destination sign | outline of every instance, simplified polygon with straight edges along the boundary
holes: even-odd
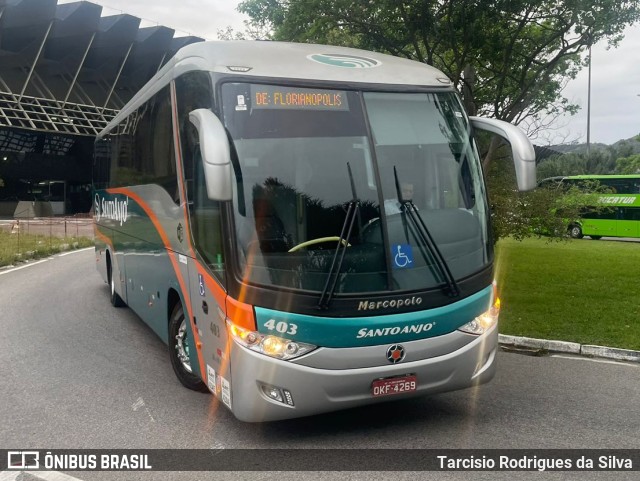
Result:
[[[335,90],[312,89],[262,85],[251,85],[252,105],[252,109],[281,109],[302,110],[343,111],[349,110],[346,92]]]

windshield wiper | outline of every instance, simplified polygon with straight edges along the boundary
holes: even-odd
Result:
[[[396,167],[394,165],[394,174],[397,196],[403,210],[413,225],[420,239],[428,250],[442,277],[447,286],[448,294],[452,297],[456,297],[460,295],[460,290],[454,278],[444,257],[438,247],[424,221],[418,210],[413,203],[413,199],[404,199],[401,189]]]
[[[333,297],[344,259],[348,243],[356,218],[360,219],[360,202],[357,196],[353,177],[350,165],[347,161],[347,166],[352,192],[352,199],[348,204],[347,211],[336,248],[325,284],[318,303],[318,309],[327,309]]]

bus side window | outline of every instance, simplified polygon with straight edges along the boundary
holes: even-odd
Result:
[[[198,142],[198,133],[189,120],[189,112],[199,108],[211,109],[213,107],[211,82],[208,73],[195,71],[186,73],[175,80],[179,133],[181,141],[183,172],[188,205],[193,206],[194,175],[193,150]]]
[[[109,183],[111,187],[138,185],[158,185],[166,192],[158,191],[158,193],[167,193],[165,207],[170,207],[172,203],[179,204],[179,198],[175,197],[178,189],[173,141],[171,117],[171,108],[169,88],[165,87],[152,97],[124,120],[116,135],[112,136],[111,156],[115,157],[109,177]]]
[[[205,260],[218,274],[222,275],[223,262],[221,208],[221,202],[208,199],[200,148],[196,144],[193,157],[193,167],[194,171],[192,203],[189,208],[191,219],[193,238],[196,248]]]
[[[636,208],[620,208],[620,220],[625,220],[640,221],[640,209]]]
[[[192,237],[196,249],[206,262],[218,275],[222,276],[223,260],[223,250],[221,212],[221,202],[210,200],[207,194],[206,182],[196,128],[191,124],[185,129],[186,135],[182,141],[183,145],[185,171],[189,171],[193,174],[191,179],[186,179],[186,194],[191,225]]]
[[[195,248],[216,275],[222,279],[224,261],[222,235],[221,202],[208,199],[197,129],[189,120],[188,115],[194,109],[212,107],[212,95],[208,74],[201,72],[190,72],[176,79],[176,92],[182,152],[182,159],[186,201],[188,205],[192,236]]]

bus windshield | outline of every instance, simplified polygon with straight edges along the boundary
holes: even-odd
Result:
[[[245,282],[266,286],[322,292],[339,242],[345,246],[343,259],[339,262],[335,294],[431,289],[446,286],[443,263],[457,281],[488,267],[493,257],[488,235],[488,213],[479,159],[462,106],[454,92],[422,93],[390,93],[227,82],[221,86],[224,123],[232,139],[232,157],[235,175],[233,205],[239,267]],[[416,222],[411,221],[406,200],[410,202],[431,235],[444,261],[439,263]],[[352,231],[341,236],[350,205],[357,206]]]

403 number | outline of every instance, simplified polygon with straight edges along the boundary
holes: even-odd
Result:
[[[278,321],[277,323],[275,319],[271,319],[264,324],[267,329],[271,331],[275,331],[281,334],[286,334],[293,335],[297,333],[298,328],[297,324],[285,322],[286,321]]]

